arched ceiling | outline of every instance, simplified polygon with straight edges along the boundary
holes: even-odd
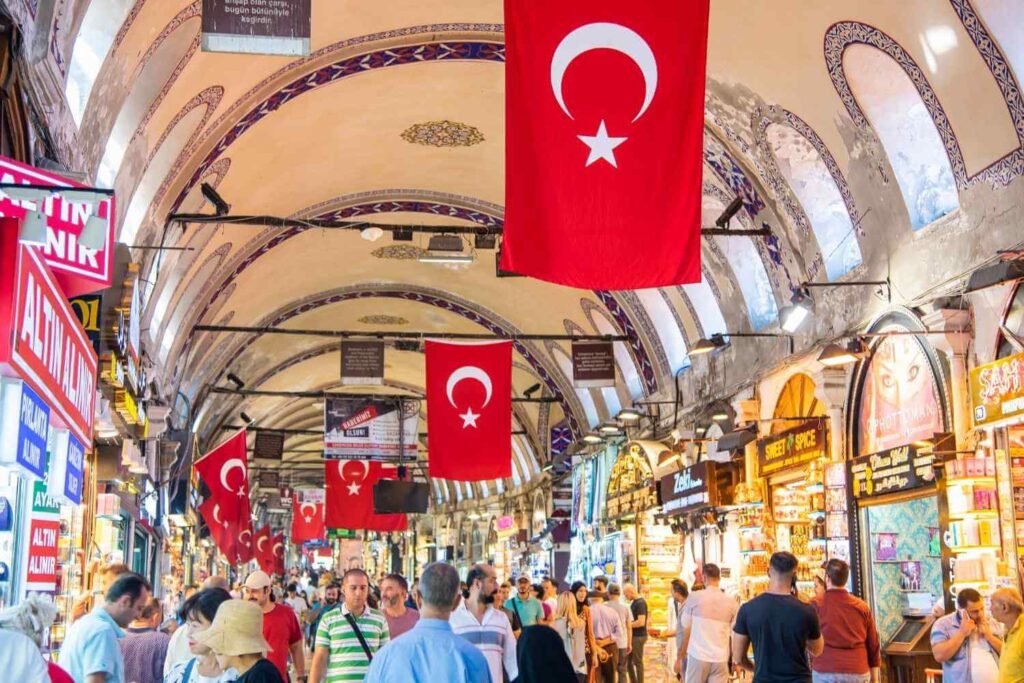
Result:
[[[986,28],[985,15],[998,18],[1011,0],[933,0],[830,2],[713,0],[709,41],[705,147],[704,222],[708,226],[733,196],[743,196],[742,227],[772,227],[770,238],[716,238],[703,240],[705,283],[651,293],[579,291],[523,278],[496,278],[492,251],[479,251],[474,264],[454,269],[419,263],[413,256],[426,242],[367,242],[354,232],[230,225],[165,225],[171,211],[209,211],[197,188],[200,181],[214,185],[236,213],[315,218],[377,217],[381,222],[501,226],[504,195],[504,106],[502,6],[501,0],[396,0],[386,3],[313,0],[312,54],[305,59],[205,53],[199,50],[199,0],[59,0],[64,24],[53,38],[79,133],[80,169],[118,192],[120,241],[133,245],[185,247],[181,252],[142,251],[148,353],[170,398],[178,389],[196,406],[195,425],[208,443],[244,409],[262,425],[307,429],[320,423],[312,400],[212,395],[207,390],[231,371],[257,390],[318,391],[335,386],[339,361],[334,344],[322,338],[194,332],[195,324],[278,325],[302,328],[487,333],[614,333],[631,338],[617,346],[620,380],[613,390],[574,390],[566,369],[567,343],[517,343],[514,386],[517,393],[539,381],[558,404],[516,404],[518,470],[513,485],[531,480],[541,470],[550,428],[565,420],[577,436],[643,395],[671,395],[674,374],[691,364],[679,348],[713,332],[771,330],[792,289],[807,280],[875,275],[902,258],[913,272],[916,205],[932,187],[901,193],[900,159],[885,144],[885,102],[902,107],[909,87],[950,171],[962,210],[980,202],[971,188],[1005,189],[1023,172],[1024,106],[1011,60],[1021,52],[1017,37]],[[388,389],[423,392],[422,354],[388,351]],[[858,50],[898,66],[889,81],[857,69]],[[844,328],[851,318],[823,321],[813,335]],[[846,240],[857,241],[850,258],[829,259]],[[287,447],[315,448],[317,439],[296,434]],[[820,224],[837,211],[844,216],[830,236]],[[991,253],[995,236],[976,240],[974,254]],[[951,265],[929,270],[939,280],[959,272]],[[923,289],[907,281],[908,297]]]

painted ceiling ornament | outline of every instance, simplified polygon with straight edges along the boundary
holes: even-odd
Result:
[[[415,124],[402,132],[401,137],[409,143],[437,147],[466,147],[478,144],[484,141],[484,135],[474,126],[448,120],[442,120]]]
[[[374,250],[370,253],[373,257],[381,259],[404,260],[416,260],[426,252],[420,247],[409,245],[388,245]]]
[[[564,113],[571,119],[575,120],[565,103],[562,87],[565,73],[572,62],[581,55],[592,50],[607,49],[616,51],[631,59],[643,74],[645,85],[644,101],[632,122],[636,122],[647,110],[654,98],[658,81],[658,70],[656,58],[647,41],[634,31],[619,24],[599,22],[580,26],[566,35],[555,50],[551,63],[551,86],[556,100]],[[626,141],[626,137],[610,137],[603,118],[594,136],[580,135],[576,136],[591,150],[584,166],[589,166],[602,159],[617,169],[614,150]]]
[[[384,314],[375,314],[361,317],[356,321],[363,324],[376,325],[405,325],[410,324],[408,320],[402,317]]]
[[[447,398],[452,407],[458,409],[453,398],[453,391],[460,382],[467,379],[477,380],[484,388],[486,393],[484,402],[480,407],[482,411],[491,400],[493,389],[491,380],[487,373],[477,366],[464,366],[455,370],[449,377],[446,387]],[[465,413],[458,415],[463,421],[463,429],[470,427],[477,428],[476,420],[482,415],[473,412],[472,407],[467,407]]]
[[[349,496],[360,495],[361,484],[366,480],[369,475],[370,468],[370,464],[368,460],[340,460],[338,463],[338,470],[339,476],[342,482],[346,482],[345,471],[345,465],[350,462],[356,462],[360,464],[363,470],[361,478],[357,481],[353,481],[349,482],[347,488]]]

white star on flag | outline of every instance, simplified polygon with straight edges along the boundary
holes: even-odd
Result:
[[[480,414],[474,414],[471,408],[467,408],[467,412],[458,416],[464,420],[463,429],[471,426],[475,428],[477,427],[476,421],[480,416]]]
[[[358,495],[360,491],[360,485],[354,482],[348,485],[348,491],[349,495]]]
[[[605,121],[601,120],[596,136],[576,136],[590,148],[590,152],[585,166],[588,167],[597,161],[603,159],[617,169],[617,164],[613,150],[626,141],[627,138],[609,137],[607,133]]]

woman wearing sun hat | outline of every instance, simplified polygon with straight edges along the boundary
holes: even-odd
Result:
[[[254,603],[242,600],[232,599],[221,604],[209,628],[193,636],[194,640],[210,648],[213,652],[222,671],[233,667],[239,674],[237,683],[284,683],[276,667],[263,656],[271,649],[263,635],[263,613],[260,607]]]

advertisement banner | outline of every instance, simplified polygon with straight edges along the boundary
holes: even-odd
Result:
[[[111,196],[96,204],[66,201],[56,195],[48,197],[43,202],[19,201],[0,194],[0,217],[21,219],[30,211],[41,211],[47,218],[47,241],[41,248],[44,259],[58,281],[65,296],[71,297],[98,291],[111,286],[115,241],[113,219],[116,215],[114,198]],[[0,156],[0,182],[63,188],[82,188],[86,186],[62,177]],[[98,251],[81,246],[77,240],[89,217],[94,214],[106,220],[107,226],[104,247]]]
[[[854,498],[859,498],[899,492],[936,482],[933,464],[934,457],[932,453],[920,454],[914,446],[908,445],[890,449],[882,452],[858,457],[850,461],[850,469]]]
[[[91,444],[98,362],[96,354],[78,319],[37,249],[18,242],[16,229],[9,225],[0,225],[0,319],[12,333],[0,336],[0,364],[5,373],[19,377],[50,406],[53,422],[72,431],[82,444]]]
[[[718,488],[716,484],[716,467],[714,462],[704,461],[659,479],[659,496],[663,514],[670,515],[678,515],[709,507],[718,506]]]
[[[758,441],[758,451],[760,475],[763,476],[801,465],[826,455],[827,439],[826,424],[824,420],[816,420]]]
[[[615,387],[615,363],[612,342],[574,342],[571,346],[571,352],[573,371],[573,383],[575,387]]]
[[[29,591],[52,592],[56,590],[58,567],[58,546],[60,533],[59,504],[46,494],[46,483],[37,480],[33,487],[32,509],[29,521],[29,527],[24,590]]]
[[[394,398],[350,397],[345,398],[328,398],[325,402],[324,456],[329,459],[374,458],[386,459],[390,458],[397,459],[401,453],[405,458],[415,459],[418,448],[419,412],[420,402],[412,399],[401,399],[403,416],[399,416],[399,400]]]
[[[272,469],[261,469],[258,473],[257,481],[258,481],[257,487],[261,489],[278,489],[280,485],[280,474],[278,470]]]
[[[975,368],[970,371],[969,384],[975,426],[979,426],[1003,420],[1024,414],[1024,353],[1010,356]]]
[[[367,341],[346,341],[341,343],[341,381],[343,385],[383,385],[384,369],[384,346],[383,342]]]
[[[50,497],[76,505],[80,504],[82,499],[84,459],[85,450],[83,445],[66,430],[54,430],[52,457],[47,480],[47,492]]]
[[[5,380],[2,387],[3,405],[2,423],[0,421],[0,462],[10,462],[36,479],[45,479],[47,467],[47,447],[50,411],[45,401],[23,382],[16,380]]]
[[[316,488],[314,489],[299,489],[297,492],[299,503],[310,503],[316,505],[325,503],[325,490],[321,488]]]
[[[311,0],[202,0],[202,51],[297,56],[309,56],[310,50]]]

